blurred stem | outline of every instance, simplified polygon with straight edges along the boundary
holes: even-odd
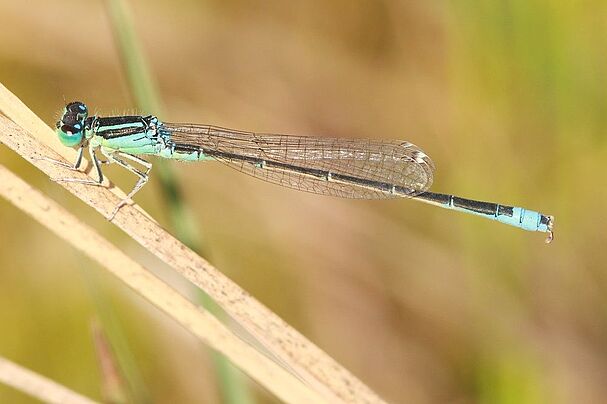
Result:
[[[114,305],[107,292],[102,290],[104,282],[99,273],[83,266],[82,271],[83,277],[87,283],[90,295],[94,303],[96,312],[101,325],[97,326],[106,333],[111,344],[111,348],[120,373],[128,382],[126,385],[120,384],[121,391],[116,391],[109,395],[104,395],[104,397],[113,396],[121,396],[130,398],[126,401],[107,401],[112,402],[125,402],[152,403],[153,401],[145,384],[133,353],[130,347],[122,325]],[[106,383],[105,376],[102,371],[101,375]],[[97,360],[101,363],[102,358],[98,356]]]
[[[126,381],[118,363],[117,352],[114,348],[102,324],[98,318],[94,318],[91,322],[91,331],[92,337],[95,347],[96,356],[102,381],[102,396],[105,402],[112,403],[150,402],[149,397],[144,401],[139,399],[136,402],[129,394]],[[132,359],[128,362],[132,363]]]
[[[106,0],[107,8],[114,37],[119,51],[123,69],[126,74],[130,90],[136,104],[140,110],[163,116],[160,98],[158,94],[157,87],[137,39],[129,10],[125,1],[121,0]],[[175,230],[177,238],[200,255],[208,256],[203,250],[200,235],[193,223],[191,211],[184,204],[181,192],[173,171],[171,167],[166,161],[158,160],[155,164],[157,177],[160,181],[163,197],[169,212],[169,220]],[[212,355],[215,369],[224,401],[228,403],[249,403],[253,401],[247,388],[246,382],[237,369],[223,356],[213,351]],[[215,303],[203,292],[199,290],[198,299],[202,306],[215,315],[220,317],[224,314]]]

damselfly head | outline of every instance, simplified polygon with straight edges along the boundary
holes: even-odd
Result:
[[[88,110],[85,104],[78,101],[67,104],[60,120],[56,124],[56,131],[62,144],[69,147],[73,147],[80,146],[84,138],[85,121],[88,116]]]

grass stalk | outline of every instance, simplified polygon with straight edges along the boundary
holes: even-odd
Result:
[[[19,391],[46,403],[67,404],[92,404],[96,402],[69,389],[58,383],[10,361],[4,358],[0,357],[0,382],[10,386]],[[4,167],[2,167],[1,171],[5,171]]]

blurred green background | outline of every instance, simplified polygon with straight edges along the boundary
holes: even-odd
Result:
[[[526,207],[556,216],[556,241],[544,246],[543,236],[405,200],[373,201],[342,200],[300,193],[258,181],[217,164],[173,164],[210,261],[334,357],[388,401],[420,403],[541,403],[602,402],[607,395],[607,235],[605,174],[607,170],[607,3],[599,0],[576,2],[537,0],[486,1],[308,0],[303,2],[238,0],[131,0],[135,26],[164,102],[165,121],[206,123],[264,132],[407,139],[423,148],[437,163],[434,191]],[[153,402],[221,402],[207,350],[174,323],[6,201],[0,199],[0,354],[99,400],[102,381],[91,336],[91,321],[112,311],[140,375],[139,389]],[[98,114],[155,113],[134,108],[103,1],[0,1],[0,80],[46,121],[53,125],[66,101],[83,100]],[[80,216],[132,256],[166,278],[180,282],[150,254],[5,147],[0,147],[0,161]],[[153,170],[151,182],[135,199],[159,221],[170,228]],[[20,403],[32,400],[0,384],[0,402]],[[105,172],[125,189],[135,183],[131,174],[112,168]],[[255,400],[272,403],[275,399],[253,386]]]

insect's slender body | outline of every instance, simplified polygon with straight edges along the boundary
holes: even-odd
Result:
[[[549,233],[548,242],[552,239],[553,217],[522,208],[477,201],[428,191],[432,182],[434,167],[432,160],[420,149],[409,142],[350,139],[339,139],[253,133],[206,125],[162,123],[156,116],[128,116],[106,117],[88,116],[88,110],[82,102],[74,102],[67,105],[61,120],[57,124],[57,132],[61,141],[67,146],[79,148],[80,152],[75,168],[79,165],[83,150],[87,147],[102,182],[101,163],[116,163],[139,176],[139,181],[127,198],[132,197],[147,181],[151,164],[140,156],[155,156],[182,161],[217,160],[248,174],[283,186],[320,194],[351,198],[374,199],[401,197],[411,198],[445,208],[478,215],[526,230]],[[129,161],[138,163],[146,168],[145,172],[134,167]],[[95,153],[97,149],[108,160],[100,161]]]

